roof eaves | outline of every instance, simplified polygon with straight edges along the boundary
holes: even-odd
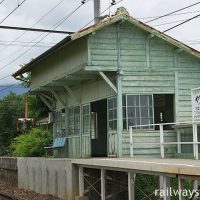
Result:
[[[124,18],[124,14],[119,14],[117,15],[116,15],[100,22],[97,24],[95,24],[85,29],[84,29],[72,34],[71,37],[72,40],[75,40],[91,33],[101,29],[118,21],[122,20]]]

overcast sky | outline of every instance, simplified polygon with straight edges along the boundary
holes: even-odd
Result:
[[[3,85],[12,84],[16,82],[10,75],[20,68],[20,64],[26,63],[36,57],[62,39],[67,35],[55,34],[50,34],[46,36],[46,33],[42,33],[18,31],[0,29],[0,86]],[[62,19],[70,14],[76,7],[80,5],[81,0],[26,0],[19,8],[4,21],[0,25],[29,27],[51,29]],[[156,17],[173,11],[197,2],[197,0],[141,0],[124,0],[111,8],[111,15],[115,12],[117,7],[123,6],[126,7],[130,15],[145,22],[152,18],[146,18],[149,17]],[[190,22],[168,32],[169,35],[199,50],[200,50],[200,17]],[[90,0],[79,9],[70,17],[55,30],[77,31],[89,22],[93,17],[93,0]],[[190,18],[196,15],[200,14],[200,4],[190,8],[179,12],[180,15],[172,15],[148,24],[162,31],[179,23],[183,20]],[[5,0],[1,3],[2,0],[0,0],[0,22],[19,4],[24,0]],[[101,9],[102,11],[109,7],[111,0],[101,0]],[[54,7],[56,7],[47,15],[42,20],[41,18]],[[108,14],[109,10],[105,13]],[[7,76],[9,77],[2,79]]]

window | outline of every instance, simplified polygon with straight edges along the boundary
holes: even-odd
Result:
[[[68,123],[69,131],[69,135],[78,134],[80,133],[80,106],[75,106],[77,107],[73,107],[69,108],[68,113]]]
[[[126,111],[124,114],[124,119],[125,117],[127,121],[127,128],[130,126],[138,126],[135,128],[144,128],[140,126],[143,125],[153,124],[153,99],[152,95],[126,95]],[[143,127],[146,128],[151,128],[149,127]]]
[[[114,98],[108,99],[108,124],[109,130],[116,130],[117,128],[117,100],[115,96]]]
[[[83,135],[91,134],[90,133],[90,105],[86,105],[82,107],[82,114],[83,128]]]
[[[65,109],[61,109],[63,110],[58,110],[54,112],[55,119],[54,124],[54,132],[55,130],[56,137],[61,137],[65,136],[66,125],[65,120]]]
[[[174,95],[172,94],[155,94],[153,95],[154,99],[154,119],[155,123],[169,123],[174,122]],[[172,127],[170,126],[165,125],[164,128],[165,129],[172,129]],[[156,128],[158,128],[157,126]]]

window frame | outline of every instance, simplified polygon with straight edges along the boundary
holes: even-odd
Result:
[[[140,108],[139,111],[140,109],[139,113],[140,111],[140,125],[137,125],[139,126],[135,129],[140,130],[150,130],[154,129],[154,126],[150,126],[142,127],[141,122],[141,106],[140,97],[143,96],[151,96],[152,106],[151,105],[152,109],[152,121],[153,123],[151,124],[154,124],[154,103],[153,94],[145,93],[147,94],[135,94],[131,93],[133,94],[127,93],[129,94],[122,94],[125,95],[125,100],[126,106],[125,104],[126,112],[126,117],[124,118],[124,116],[123,115],[123,119],[125,119],[126,119],[126,129],[128,132],[129,128],[129,124],[128,126],[129,121],[128,112],[128,105],[127,101],[128,103],[127,98],[129,96],[139,96],[139,106],[136,106]],[[123,104],[122,108],[122,110],[124,106]]]
[[[91,124],[90,125],[91,118],[90,120],[91,114],[91,107],[89,103],[87,104],[81,105],[81,119],[82,127],[81,125],[82,129],[82,134],[83,136],[87,135],[91,135],[91,126],[90,128]],[[89,128],[87,133],[84,132],[84,118],[85,116],[89,116],[89,126],[88,124]],[[88,106],[89,108],[89,113],[88,114],[84,114],[84,109],[83,111],[84,107],[85,107]]]
[[[108,132],[113,132],[117,131],[117,119],[118,121],[117,116],[118,109],[117,106],[117,96],[114,96],[107,98],[107,128]],[[113,107],[112,109],[109,109],[109,100],[113,100],[114,98],[116,101],[116,108]],[[112,111],[116,110],[116,119],[114,118],[113,117],[110,121],[109,118],[109,111],[112,110]],[[116,121],[116,129],[110,129],[109,122],[112,121],[112,122]]]
[[[73,106],[67,107],[67,128],[68,136],[73,136],[80,135],[81,133],[81,122],[82,124],[81,119],[82,114],[81,109],[81,105],[75,105]],[[76,122],[75,117],[76,116],[74,111],[76,107],[79,107],[79,129],[78,133],[75,133],[75,120]],[[73,117],[70,117],[70,109],[73,109]],[[73,118],[73,125],[70,125],[70,118]],[[74,131],[73,135],[71,132],[70,134],[70,128],[73,127],[73,133]]]

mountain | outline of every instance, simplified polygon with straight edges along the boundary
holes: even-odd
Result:
[[[11,92],[13,92],[17,94],[18,95],[20,95],[27,92],[28,90],[28,89],[18,85],[3,85],[5,86],[0,86],[0,99],[1,99],[6,96]]]

